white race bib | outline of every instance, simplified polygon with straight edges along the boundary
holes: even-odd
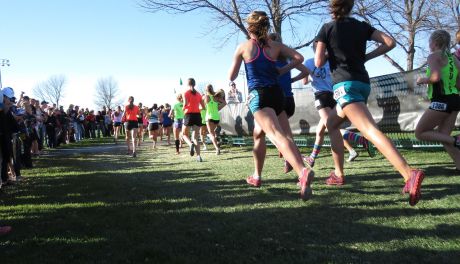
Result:
[[[342,86],[338,87],[338,88],[334,90],[334,99],[337,101],[339,98],[344,96],[345,94],[346,96],[345,86]]]
[[[447,109],[447,105],[446,103],[436,102],[431,102],[431,103],[429,108],[433,110],[440,111],[446,111]]]

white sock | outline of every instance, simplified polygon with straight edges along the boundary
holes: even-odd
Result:
[[[257,176],[253,175],[253,177],[252,175],[253,179],[258,180],[260,179],[260,176]]]

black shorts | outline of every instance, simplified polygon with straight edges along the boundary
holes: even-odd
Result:
[[[284,109],[284,105],[285,101],[284,98],[284,94],[282,90],[279,86],[273,86],[269,87],[256,88],[252,89],[248,97],[248,104],[249,108],[253,114],[259,110],[267,107],[272,108],[275,112],[278,116]]]
[[[170,124],[163,124],[162,126],[163,128],[167,128],[172,127],[172,123],[168,123]]]
[[[188,113],[190,114],[185,114],[184,119],[184,125],[187,126],[202,126],[201,114],[199,113]]]
[[[445,96],[440,96],[431,99],[431,103],[430,104],[429,109],[436,111],[448,113],[451,113],[456,111],[460,111],[460,96],[458,95],[443,95]]]
[[[159,129],[159,123],[149,123],[148,128],[149,131],[154,131]]]
[[[206,121],[213,123],[217,125],[219,124],[220,120],[217,120],[209,119]]]
[[[315,95],[315,106],[317,110],[319,110],[328,107],[332,109],[336,106],[337,103],[333,96],[333,92],[326,91],[322,91],[320,92],[316,92]]]
[[[133,129],[137,129],[138,127],[138,121],[127,121],[125,124],[126,131],[127,129],[128,131]]]
[[[289,97],[285,97],[284,109],[288,117],[289,118],[293,116],[295,112],[295,102],[294,97],[290,96]]]
[[[114,122],[114,127],[120,127],[121,126],[121,122]]]

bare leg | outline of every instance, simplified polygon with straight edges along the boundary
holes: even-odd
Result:
[[[257,122],[255,122],[255,126],[253,132],[254,145],[253,150],[253,154],[254,166],[255,166],[253,175],[256,179],[259,177],[261,177],[265,159],[266,155],[266,147],[265,134],[260,127]]]
[[[363,102],[358,102],[356,103],[352,103],[346,106],[343,110],[345,114],[349,119],[357,128],[365,138],[372,142],[377,148],[397,170],[398,170],[405,180],[409,179],[411,173],[411,169],[404,158],[403,158],[390,139],[385,136],[378,128],[369,111]],[[341,168],[343,172],[343,165]],[[343,159],[343,153],[342,155],[342,161]]]
[[[217,141],[216,134],[215,130],[217,126],[216,124],[210,121],[207,121],[207,126],[210,136],[210,138],[217,152],[219,149]]]

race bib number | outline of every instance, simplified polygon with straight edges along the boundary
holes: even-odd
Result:
[[[431,102],[431,103],[429,108],[433,110],[440,111],[446,111],[447,109],[447,105],[446,103],[436,102]]]
[[[333,96],[336,101],[340,98],[346,95],[345,86],[342,86],[338,87],[338,88],[334,90],[334,96]]]

